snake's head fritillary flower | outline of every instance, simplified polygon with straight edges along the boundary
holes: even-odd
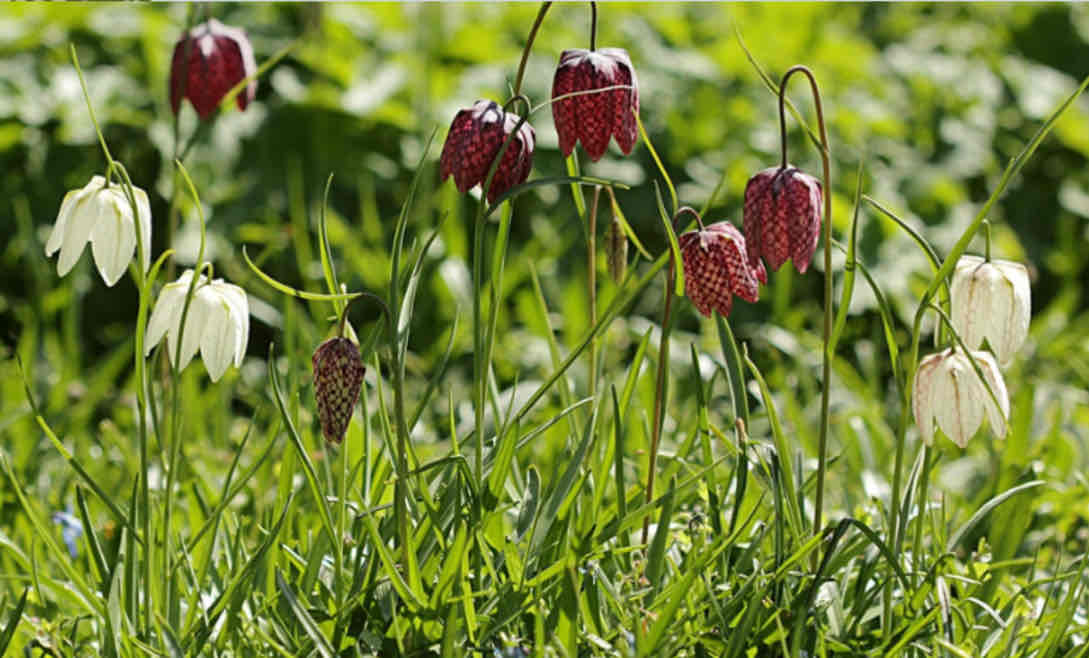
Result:
[[[745,239],[731,223],[725,221],[708,225],[705,229],[684,233],[678,239],[683,261],[686,295],[704,316],[710,316],[712,310],[716,310],[724,317],[728,316],[732,307],[732,296],[736,295],[749,302],[757,302],[759,297],[759,277],[763,267],[759,264],[759,270],[750,266],[746,254]]]
[[[240,366],[245,355],[249,332],[249,309],[247,296],[242,288],[219,279],[210,281],[202,274],[199,278],[185,318],[184,332],[181,324],[185,301],[194,272],[187,269],[177,280],[164,286],[155,305],[147,326],[145,349],[148,355],[165,336],[167,340],[167,352],[171,363],[177,365],[179,372],[186,367],[199,350],[212,382],[217,382],[230,365]],[[180,362],[176,362],[179,336],[181,340]]]
[[[774,167],[758,172],[747,183],[744,196],[743,228],[747,243],[749,262],[754,268],[761,257],[774,272],[788,259],[792,259],[795,267],[801,274],[807,271],[818,242],[822,217],[822,187],[817,179],[789,165],[785,167]]]
[[[967,355],[961,351],[950,348],[925,358],[919,363],[914,380],[913,397],[913,412],[922,440],[929,445],[933,443],[935,426],[940,429],[961,448],[966,447],[968,441],[977,431],[986,417],[993,433],[1000,438],[1005,437],[1009,412],[1009,399],[1004,380],[993,357],[989,352],[975,351],[971,353],[983,374],[983,380],[979,377]]]
[[[969,349],[979,349],[986,339],[1000,366],[1006,367],[1027,338],[1031,308],[1031,296],[1028,273],[1023,264],[1002,260],[986,261],[978,256],[962,256],[957,262],[951,285],[951,306],[953,327]]]
[[[314,390],[319,419],[325,440],[339,444],[345,436],[355,404],[359,397],[365,369],[358,347],[349,339],[342,337],[334,337],[323,342],[314,353],[312,359]]]
[[[489,204],[511,188],[524,182],[530,173],[535,142],[535,132],[528,122],[521,123],[518,114],[505,112],[495,101],[479,100],[471,107],[460,110],[453,120],[440,157],[440,180],[445,180],[452,175],[459,192],[464,193],[476,185],[484,183],[490,168],[509,135],[514,135],[497,168],[487,193]]]
[[[620,48],[605,48],[597,50],[572,49],[563,51],[554,78],[552,92],[552,110],[561,151],[565,157],[570,155],[578,140],[592,161],[597,161],[604,155],[611,137],[615,137],[617,144],[625,155],[630,153],[637,139],[638,133],[636,118],[639,110],[638,81],[627,52]]]
[[[45,248],[47,258],[60,250],[57,266],[58,275],[64,276],[74,267],[87,242],[91,243],[95,264],[107,286],[112,286],[120,279],[134,256],[137,243],[136,221],[139,221],[142,244],[142,260],[146,271],[150,258],[151,236],[151,214],[149,200],[144,190],[132,187],[137,213],[134,221],[132,206],[122,186],[117,184],[108,185],[104,177],[95,175],[85,187],[68,192],[63,200],[55,223]]]
[[[213,115],[221,100],[234,86],[255,73],[256,67],[252,47],[243,29],[226,26],[213,18],[192,28],[177,41],[173,53],[170,78],[171,104],[173,112],[177,115],[183,97],[189,99],[201,119],[207,119]],[[236,97],[237,107],[242,111],[255,99],[257,84],[255,77],[249,81],[246,86]]]

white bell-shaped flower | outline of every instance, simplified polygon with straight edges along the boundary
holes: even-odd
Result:
[[[180,356],[179,371],[186,367],[199,350],[211,380],[216,382],[232,363],[237,367],[241,365],[248,341],[249,327],[249,310],[247,297],[243,289],[220,279],[209,281],[203,274],[199,277],[186,318],[184,332],[181,331],[181,320],[187,293],[194,273],[187,269],[177,280],[164,286],[148,321],[145,348],[148,355],[166,335],[168,356],[172,364]],[[182,340],[180,355],[178,351],[179,332]]]
[[[136,229],[131,206],[122,186],[117,184],[106,185],[105,177],[96,174],[84,188],[68,192],[64,198],[54,226],[45,248],[47,258],[59,250],[60,254],[57,266],[59,276],[64,276],[74,267],[87,242],[91,242],[95,264],[107,286],[113,286],[122,276],[133,257],[137,243]],[[133,186],[141,232],[144,271],[150,261],[151,233],[151,214],[149,201],[145,191]]]
[[[954,328],[969,349],[979,349],[986,340],[1001,366],[1006,367],[1027,337],[1031,310],[1029,277],[1026,268],[1019,263],[1002,260],[986,261],[978,256],[963,256],[958,260],[951,284],[951,317]]]
[[[1005,438],[1009,413],[1009,399],[1004,380],[994,358],[989,352],[975,350],[971,353],[979,365],[986,383],[979,377],[967,355],[959,350],[948,349],[922,359],[914,377],[913,402],[914,417],[923,441],[929,445],[933,443],[935,424],[961,448],[966,447],[968,441],[978,430],[985,415],[994,434],[999,438]],[[994,394],[993,399],[988,390],[988,385]]]

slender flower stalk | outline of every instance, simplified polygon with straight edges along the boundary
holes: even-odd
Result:
[[[818,465],[814,511],[813,534],[820,535],[823,518],[824,492],[827,463],[827,450],[829,419],[830,383],[831,375],[829,345],[833,323],[833,287],[831,257],[831,197],[830,150],[818,84],[812,71],[804,65],[796,65],[785,71],[779,87],[779,106],[781,137],[782,167],[788,166],[785,115],[785,93],[790,77],[796,73],[802,73],[809,81],[816,111],[821,145],[823,180],[824,297],[822,373],[822,390],[818,450]],[[819,558],[819,550],[814,559]]]
[[[587,273],[589,326],[593,327],[597,322],[596,298],[596,220],[601,190],[601,186],[595,186],[593,198],[588,212],[587,241]],[[591,340],[588,350],[589,354],[588,385],[590,398],[596,397],[597,370],[597,338],[595,335]]]
[[[141,221],[134,221],[136,244],[135,250],[138,266],[130,270],[138,291],[138,308],[134,343],[133,360],[137,389],[138,420],[137,424],[140,458],[139,501],[144,554],[142,576],[144,613],[142,622],[145,635],[151,635],[153,627],[152,622],[153,593],[151,585],[154,554],[151,525],[151,511],[148,480],[149,468],[147,418],[152,409],[148,398],[150,390],[148,383],[144,353],[146,319],[150,308],[151,286],[154,282],[154,270],[148,275],[149,248],[144,245],[150,243],[150,233],[145,235]],[[140,211],[134,187],[126,169],[121,163],[113,159],[96,117],[74,44],[70,48],[70,56],[78,77],[90,118],[107,164],[105,180],[109,181],[115,172],[120,176],[133,218],[138,218]]]

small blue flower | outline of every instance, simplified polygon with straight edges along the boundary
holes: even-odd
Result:
[[[52,516],[52,521],[61,526],[62,538],[72,558],[76,558],[78,554],[77,541],[84,533],[81,521],[71,513],[70,506],[67,511],[62,511],[55,512]]]

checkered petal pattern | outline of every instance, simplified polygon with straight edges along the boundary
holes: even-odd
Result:
[[[221,100],[234,86],[254,73],[256,69],[252,48],[244,31],[240,29],[227,26],[214,19],[210,20],[192,28],[178,40],[173,51],[170,81],[172,111],[177,115],[183,98],[188,98],[201,118],[208,119],[213,115]],[[257,82],[255,78],[235,97],[238,109],[243,110],[255,99]]]
[[[619,48],[605,48],[594,51],[579,49],[566,50],[562,54],[554,78],[552,94],[552,110],[561,150],[565,157],[570,155],[579,140],[592,161],[598,161],[606,152],[610,138],[614,137],[623,154],[630,153],[637,139],[637,123],[635,117],[639,110],[638,82],[627,51]],[[556,99],[567,94],[597,90],[619,85],[631,87],[595,93],[583,93],[566,98]]]
[[[684,269],[686,294],[702,315],[710,317],[712,310],[716,310],[724,317],[728,316],[732,307],[732,296],[736,295],[749,302],[757,302],[759,297],[759,286],[758,271],[750,265],[746,253],[745,238],[731,223],[723,221],[709,226],[702,230],[682,234],[679,239]]]
[[[789,165],[785,167],[772,167],[759,172],[750,179],[746,185],[743,216],[743,228],[747,244],[748,259],[751,266],[756,267],[762,258],[774,272],[787,260],[792,259],[795,267],[801,274],[807,271],[818,242],[822,216],[822,188],[818,180]]]
[[[492,163],[502,147],[508,135],[515,134],[498,167],[487,195],[488,201],[492,202],[506,191],[526,180],[532,168],[532,158],[535,145],[535,132],[527,121],[518,128],[519,118],[516,114],[506,113],[495,101],[479,100],[470,108],[459,110],[452,123],[440,159],[440,176],[443,181],[452,175],[457,189],[463,193],[484,182]]]
[[[339,444],[344,438],[351,418],[355,403],[359,396],[365,369],[358,349],[348,338],[334,337],[323,342],[317,349],[312,358],[315,397],[319,420],[325,440]]]

